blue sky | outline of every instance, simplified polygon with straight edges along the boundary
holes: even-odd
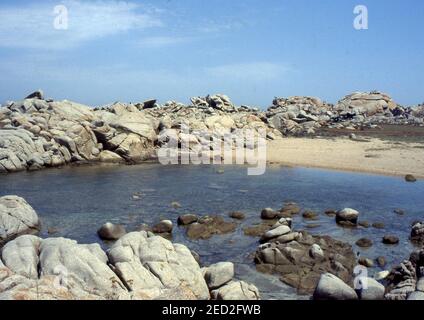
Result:
[[[268,107],[275,96],[309,95],[333,102],[354,91],[380,90],[391,94],[396,101],[402,104],[417,104],[424,101],[424,1],[418,0],[235,0],[229,0],[86,1],[3,1],[0,6],[0,101],[15,100],[38,88],[43,88],[47,96],[57,99],[68,99],[92,105],[99,105],[119,100],[133,102],[156,97],[161,103],[171,99],[187,103],[190,96],[203,96],[209,93],[227,93],[235,103]],[[358,31],[353,28],[354,8],[358,5],[366,5],[369,12],[369,29]],[[54,7],[62,3],[68,8],[69,30],[55,30],[52,25],[55,18]]]

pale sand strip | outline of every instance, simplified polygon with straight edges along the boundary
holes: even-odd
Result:
[[[339,137],[341,138],[286,138],[274,141],[268,143],[267,148],[268,163],[275,163],[293,166],[322,168],[349,171],[373,173],[396,176],[404,176],[407,174],[412,174],[417,177],[424,178],[424,140],[422,144],[402,142],[385,141],[377,139],[369,139],[370,142],[359,142]]]

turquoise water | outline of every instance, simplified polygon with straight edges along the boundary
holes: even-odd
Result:
[[[243,228],[260,222],[260,211],[266,207],[281,208],[285,201],[296,201],[302,208],[316,210],[320,214],[319,221],[305,222],[300,215],[294,218],[294,229],[304,230],[309,223],[320,224],[318,228],[308,230],[314,234],[326,234],[353,244],[361,237],[368,237],[374,241],[374,246],[367,251],[354,247],[369,259],[384,255],[391,266],[408,257],[413,248],[408,239],[412,221],[424,219],[424,182],[407,183],[401,178],[322,170],[273,166],[262,176],[247,176],[246,167],[230,166],[224,167],[224,174],[217,174],[217,167],[207,166],[163,166],[156,164],[145,164],[134,166],[89,166],[47,170],[38,172],[26,172],[0,176],[0,195],[17,195],[25,198],[35,209],[41,218],[43,226],[41,235],[48,238],[47,228],[57,229],[55,236],[69,237],[83,243],[100,242],[106,249],[110,244],[101,242],[96,233],[97,229],[107,221],[124,224],[129,232],[144,223],[153,224],[163,219],[170,219],[176,224],[178,216],[186,213],[227,215],[232,211],[243,211],[247,217],[233,234],[216,236],[209,240],[194,241],[187,239],[183,228],[176,227],[173,234],[173,241],[183,243],[200,254],[203,263],[207,264],[222,261],[233,261],[236,265],[238,278],[253,282],[258,286],[264,298],[296,298],[294,290],[279,282],[278,277],[261,275],[255,271],[251,255],[257,247],[257,239],[243,236]],[[327,217],[323,212],[329,208],[339,209],[347,207],[354,208],[361,212],[360,220],[385,223],[385,230],[370,228],[344,229],[337,226],[333,218]],[[398,236],[401,242],[396,246],[384,246],[380,240],[386,233]],[[406,215],[398,216],[392,211],[398,207],[406,211]],[[174,210],[170,204],[176,200],[183,206]],[[134,193],[140,195],[140,200],[133,200]]]

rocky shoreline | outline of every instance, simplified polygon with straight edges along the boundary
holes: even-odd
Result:
[[[355,93],[344,98],[335,105],[329,104],[317,98],[306,97],[276,98],[270,108],[264,111],[246,106],[235,106],[227,96],[220,95],[192,98],[190,106],[172,101],[160,105],[154,100],[138,103],[115,103],[107,106],[94,108],[68,101],[57,101],[46,99],[40,90],[19,101],[7,103],[0,108],[0,173],[9,173],[28,170],[37,170],[48,167],[57,167],[72,163],[134,163],[151,159],[157,159],[157,149],[174,138],[178,146],[184,141],[188,141],[189,153],[198,154],[219,149],[226,134],[231,133],[233,137],[242,136],[243,130],[264,131],[268,140],[275,140],[287,136],[314,136],[322,128],[339,129],[344,128],[353,132],[366,128],[376,128],[383,124],[393,124],[417,126],[424,126],[424,106],[408,107],[400,106],[387,95],[379,92],[363,93]],[[176,130],[177,137],[170,136],[169,130]],[[205,132],[209,134],[209,139],[204,139]],[[187,127],[191,130],[185,133]]]
[[[234,263],[222,262],[202,267],[200,256],[183,245],[173,243],[168,240],[174,229],[172,222],[165,220],[152,227],[145,226],[141,231],[127,233],[123,227],[109,223],[102,226],[98,231],[99,238],[112,241],[108,250],[104,251],[99,244],[79,244],[73,240],[61,238],[41,238],[35,235],[40,225],[40,220],[35,212],[24,199],[14,196],[0,197],[0,299],[17,300],[91,300],[95,299],[118,300],[185,300],[189,299],[214,300],[260,300],[260,292],[255,286],[235,278]],[[302,214],[304,219],[313,219],[316,215],[313,211],[300,209],[298,205],[292,202],[286,204],[278,211],[266,207],[258,217],[263,221],[262,227],[250,230],[249,235],[257,237],[259,241],[257,249],[252,257],[258,272],[277,275],[282,282],[297,289],[298,294],[305,295],[317,300],[424,300],[424,258],[424,223],[417,221],[413,223],[410,240],[422,249],[415,250],[409,259],[392,269],[376,273],[373,277],[361,273],[369,266],[366,259],[354,253],[352,245],[326,236],[313,236],[305,231],[295,231],[292,217]],[[179,216],[178,222],[190,239],[204,239],[234,231],[234,222],[218,216],[198,216],[192,214]],[[365,225],[356,210],[347,208],[339,211],[327,210],[325,214],[334,218],[334,222],[342,228],[358,228]],[[228,217],[236,221],[246,218],[241,212],[231,212]],[[373,244],[366,239],[360,239],[356,244],[364,248]]]
[[[257,288],[245,282],[234,279],[234,265],[228,261],[201,268],[196,255],[183,245],[172,243],[168,240],[149,231],[132,232],[127,234],[121,233],[120,237],[105,253],[98,244],[79,244],[73,240],[61,238],[52,238],[42,239],[34,235],[21,235],[27,233],[33,233],[34,226],[26,222],[39,218],[23,199],[16,197],[2,197],[0,201],[0,229],[3,239],[0,256],[0,300],[183,300],[256,300],[260,298]],[[11,209],[17,218],[10,219]],[[3,237],[3,231],[7,232],[7,237]]]

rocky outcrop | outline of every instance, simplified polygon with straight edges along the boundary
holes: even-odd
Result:
[[[228,97],[221,94],[192,98],[190,106],[170,101],[161,106],[155,99],[136,104],[119,102],[98,108],[93,108],[69,101],[56,101],[45,99],[42,91],[37,91],[21,101],[10,102],[0,108],[0,172],[6,173],[27,170],[35,170],[46,167],[56,167],[73,162],[90,161],[115,162],[127,161],[131,163],[157,157],[157,148],[174,141],[177,146],[188,145],[189,153],[200,155],[209,154],[211,150],[220,150],[225,142],[234,148],[237,142],[242,141],[246,142],[244,132],[248,130],[259,133],[265,132],[268,140],[280,139],[282,136],[313,135],[321,128],[343,128],[356,129],[364,127],[374,127],[380,123],[423,124],[422,106],[415,108],[405,108],[398,105],[387,95],[379,92],[363,93],[355,93],[344,98],[335,106],[324,102],[318,98],[308,97],[275,98],[272,105],[266,112],[245,106],[235,106]],[[228,133],[232,138],[229,142]],[[247,142],[245,147],[250,148]]]
[[[44,285],[41,298],[48,299],[129,299],[130,295],[121,281],[108,265],[107,256],[98,245],[81,245],[72,240],[60,238],[44,240],[34,236],[22,236],[8,243],[2,251],[1,257],[7,269],[9,276],[4,278],[0,283],[0,299],[9,299],[18,300],[37,299],[40,291],[37,292],[37,283],[41,281]]]
[[[299,294],[312,294],[316,287],[320,278],[323,273],[331,273],[339,277],[348,283],[352,281],[353,269],[356,263],[356,258],[350,245],[333,239],[327,236],[312,236],[305,232],[293,232],[289,226],[291,222],[279,220],[262,238],[266,243],[259,246],[255,255],[255,261],[257,269],[262,272],[278,274],[283,282],[298,289]]]
[[[18,236],[23,234],[37,232],[39,227],[40,222],[36,212],[34,210],[24,199],[16,196],[6,196],[0,198],[0,246],[10,240]]]
[[[226,221],[223,217],[219,216],[204,216],[200,218],[196,219],[190,215],[181,217],[180,222],[182,225],[186,225],[186,232],[188,237],[195,240],[202,239],[204,240],[212,237],[215,235],[226,234],[234,232],[237,226],[235,222],[230,221]]]
[[[61,238],[42,239],[31,235],[23,235],[7,243],[2,250],[0,256],[0,300],[144,300],[159,299],[164,300],[211,299],[211,289],[215,299],[227,300],[232,299],[259,299],[259,294],[255,286],[233,280],[234,268],[231,263],[222,263],[202,270],[189,249],[183,245],[173,244],[164,238],[143,232],[130,233],[122,237],[105,253],[98,244],[83,245],[72,240]],[[204,274],[208,282],[208,287]]]
[[[405,260],[393,269],[387,278],[389,283],[385,297],[388,300],[407,300],[410,296],[412,300],[422,298],[422,294],[419,293],[424,291],[424,249],[420,249],[412,253],[409,260]]]
[[[411,234],[410,238],[412,242],[419,244],[424,244],[424,223],[422,222],[416,222],[412,227]]]

